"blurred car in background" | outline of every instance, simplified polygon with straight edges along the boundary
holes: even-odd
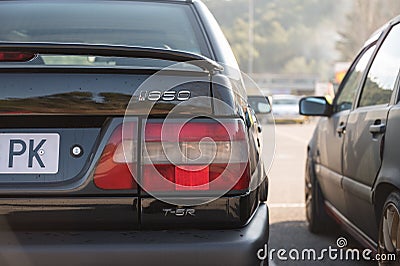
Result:
[[[266,124],[269,122],[273,121],[273,118],[271,114],[272,109],[271,106],[269,99],[267,96],[259,96],[249,95],[248,98],[248,102],[249,104],[253,109],[255,113],[257,118],[261,124]]]
[[[276,122],[280,123],[287,122],[291,122],[298,123],[302,124],[308,120],[305,116],[299,114],[299,105],[300,97],[293,95],[274,95],[272,97],[273,115]]]

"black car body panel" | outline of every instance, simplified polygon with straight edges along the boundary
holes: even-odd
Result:
[[[141,204],[142,211],[141,216],[141,224],[143,228],[178,228],[223,229],[231,229],[240,227],[247,224],[258,206],[258,200],[256,192],[252,192],[243,196],[233,196],[225,198],[221,198],[208,203],[193,207],[187,206],[183,207],[179,207],[150,198],[141,198]],[[161,226],[160,220],[164,221]]]
[[[0,68],[0,77],[3,81],[0,104],[0,116],[25,115],[29,117],[35,115],[57,115],[61,117],[70,115],[89,116],[101,116],[105,117],[125,115],[129,102],[136,105],[131,115],[145,115],[149,113],[149,105],[152,109],[152,113],[164,115],[182,101],[165,101],[161,100],[156,104],[138,101],[139,96],[144,94],[148,88],[140,85],[158,71],[148,69],[144,75],[142,70],[131,70],[128,74],[98,73],[92,70],[93,73],[68,73],[70,69],[59,69],[57,74],[43,70],[39,73],[29,73],[29,70],[24,69],[24,73],[2,73]],[[197,97],[201,96],[210,97],[210,81],[207,73],[188,73],[184,71],[163,70],[163,77],[165,83],[178,77],[183,76],[181,85],[170,89],[178,91],[184,90],[190,92],[190,97]],[[211,103],[196,108],[206,115],[212,115]],[[2,127],[13,127],[13,119]],[[80,119],[76,119],[77,127],[84,127],[84,123],[79,124]],[[168,89],[166,84],[164,88],[160,86],[160,91]],[[51,127],[52,122],[47,125]],[[192,111],[194,107],[189,107]]]
[[[77,196],[73,196],[64,197],[60,196],[54,197],[34,197],[15,198],[9,197],[0,199],[0,210],[2,214],[2,230],[14,232],[31,230],[32,231],[47,231],[51,230],[55,232],[67,231],[84,230],[90,231],[97,230],[110,230],[114,228],[121,230],[135,230],[139,229],[138,211],[138,201],[136,197],[130,196],[87,197]]]

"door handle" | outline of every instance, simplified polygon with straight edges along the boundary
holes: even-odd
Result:
[[[386,125],[382,123],[381,124],[375,125],[376,124],[370,125],[369,129],[370,133],[375,134],[380,134],[384,133],[386,129]]]
[[[262,126],[261,125],[257,125],[257,129],[260,134],[262,131]]]
[[[341,135],[345,133],[346,125],[343,123],[341,123],[337,128],[337,130],[336,128],[338,135],[339,133],[339,137],[341,137]]]

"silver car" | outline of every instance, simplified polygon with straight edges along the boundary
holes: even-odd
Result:
[[[299,114],[299,103],[300,97],[293,95],[273,95],[272,98],[273,114],[276,122],[288,122],[303,123],[306,121],[306,117]]]

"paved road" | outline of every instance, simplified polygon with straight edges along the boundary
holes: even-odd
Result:
[[[285,249],[287,258],[291,249],[297,249],[300,253],[300,258],[303,249],[315,249],[318,255],[321,250],[330,247],[337,249],[336,241],[340,237],[345,237],[348,241],[348,247],[362,249],[351,237],[339,229],[333,229],[329,234],[316,236],[308,232],[304,209],[304,173],[306,149],[307,144],[312,135],[315,126],[314,122],[306,125],[282,124],[276,126],[275,136],[276,140],[276,147],[275,158],[269,173],[270,182],[268,203],[270,208],[270,239],[269,248],[277,250],[281,249]],[[299,261],[291,260],[283,261],[277,258],[277,255],[275,251],[271,265],[376,265],[365,261],[347,260],[330,260],[329,255],[325,252],[325,260],[321,261]],[[296,257],[296,251],[292,251],[292,255]]]

